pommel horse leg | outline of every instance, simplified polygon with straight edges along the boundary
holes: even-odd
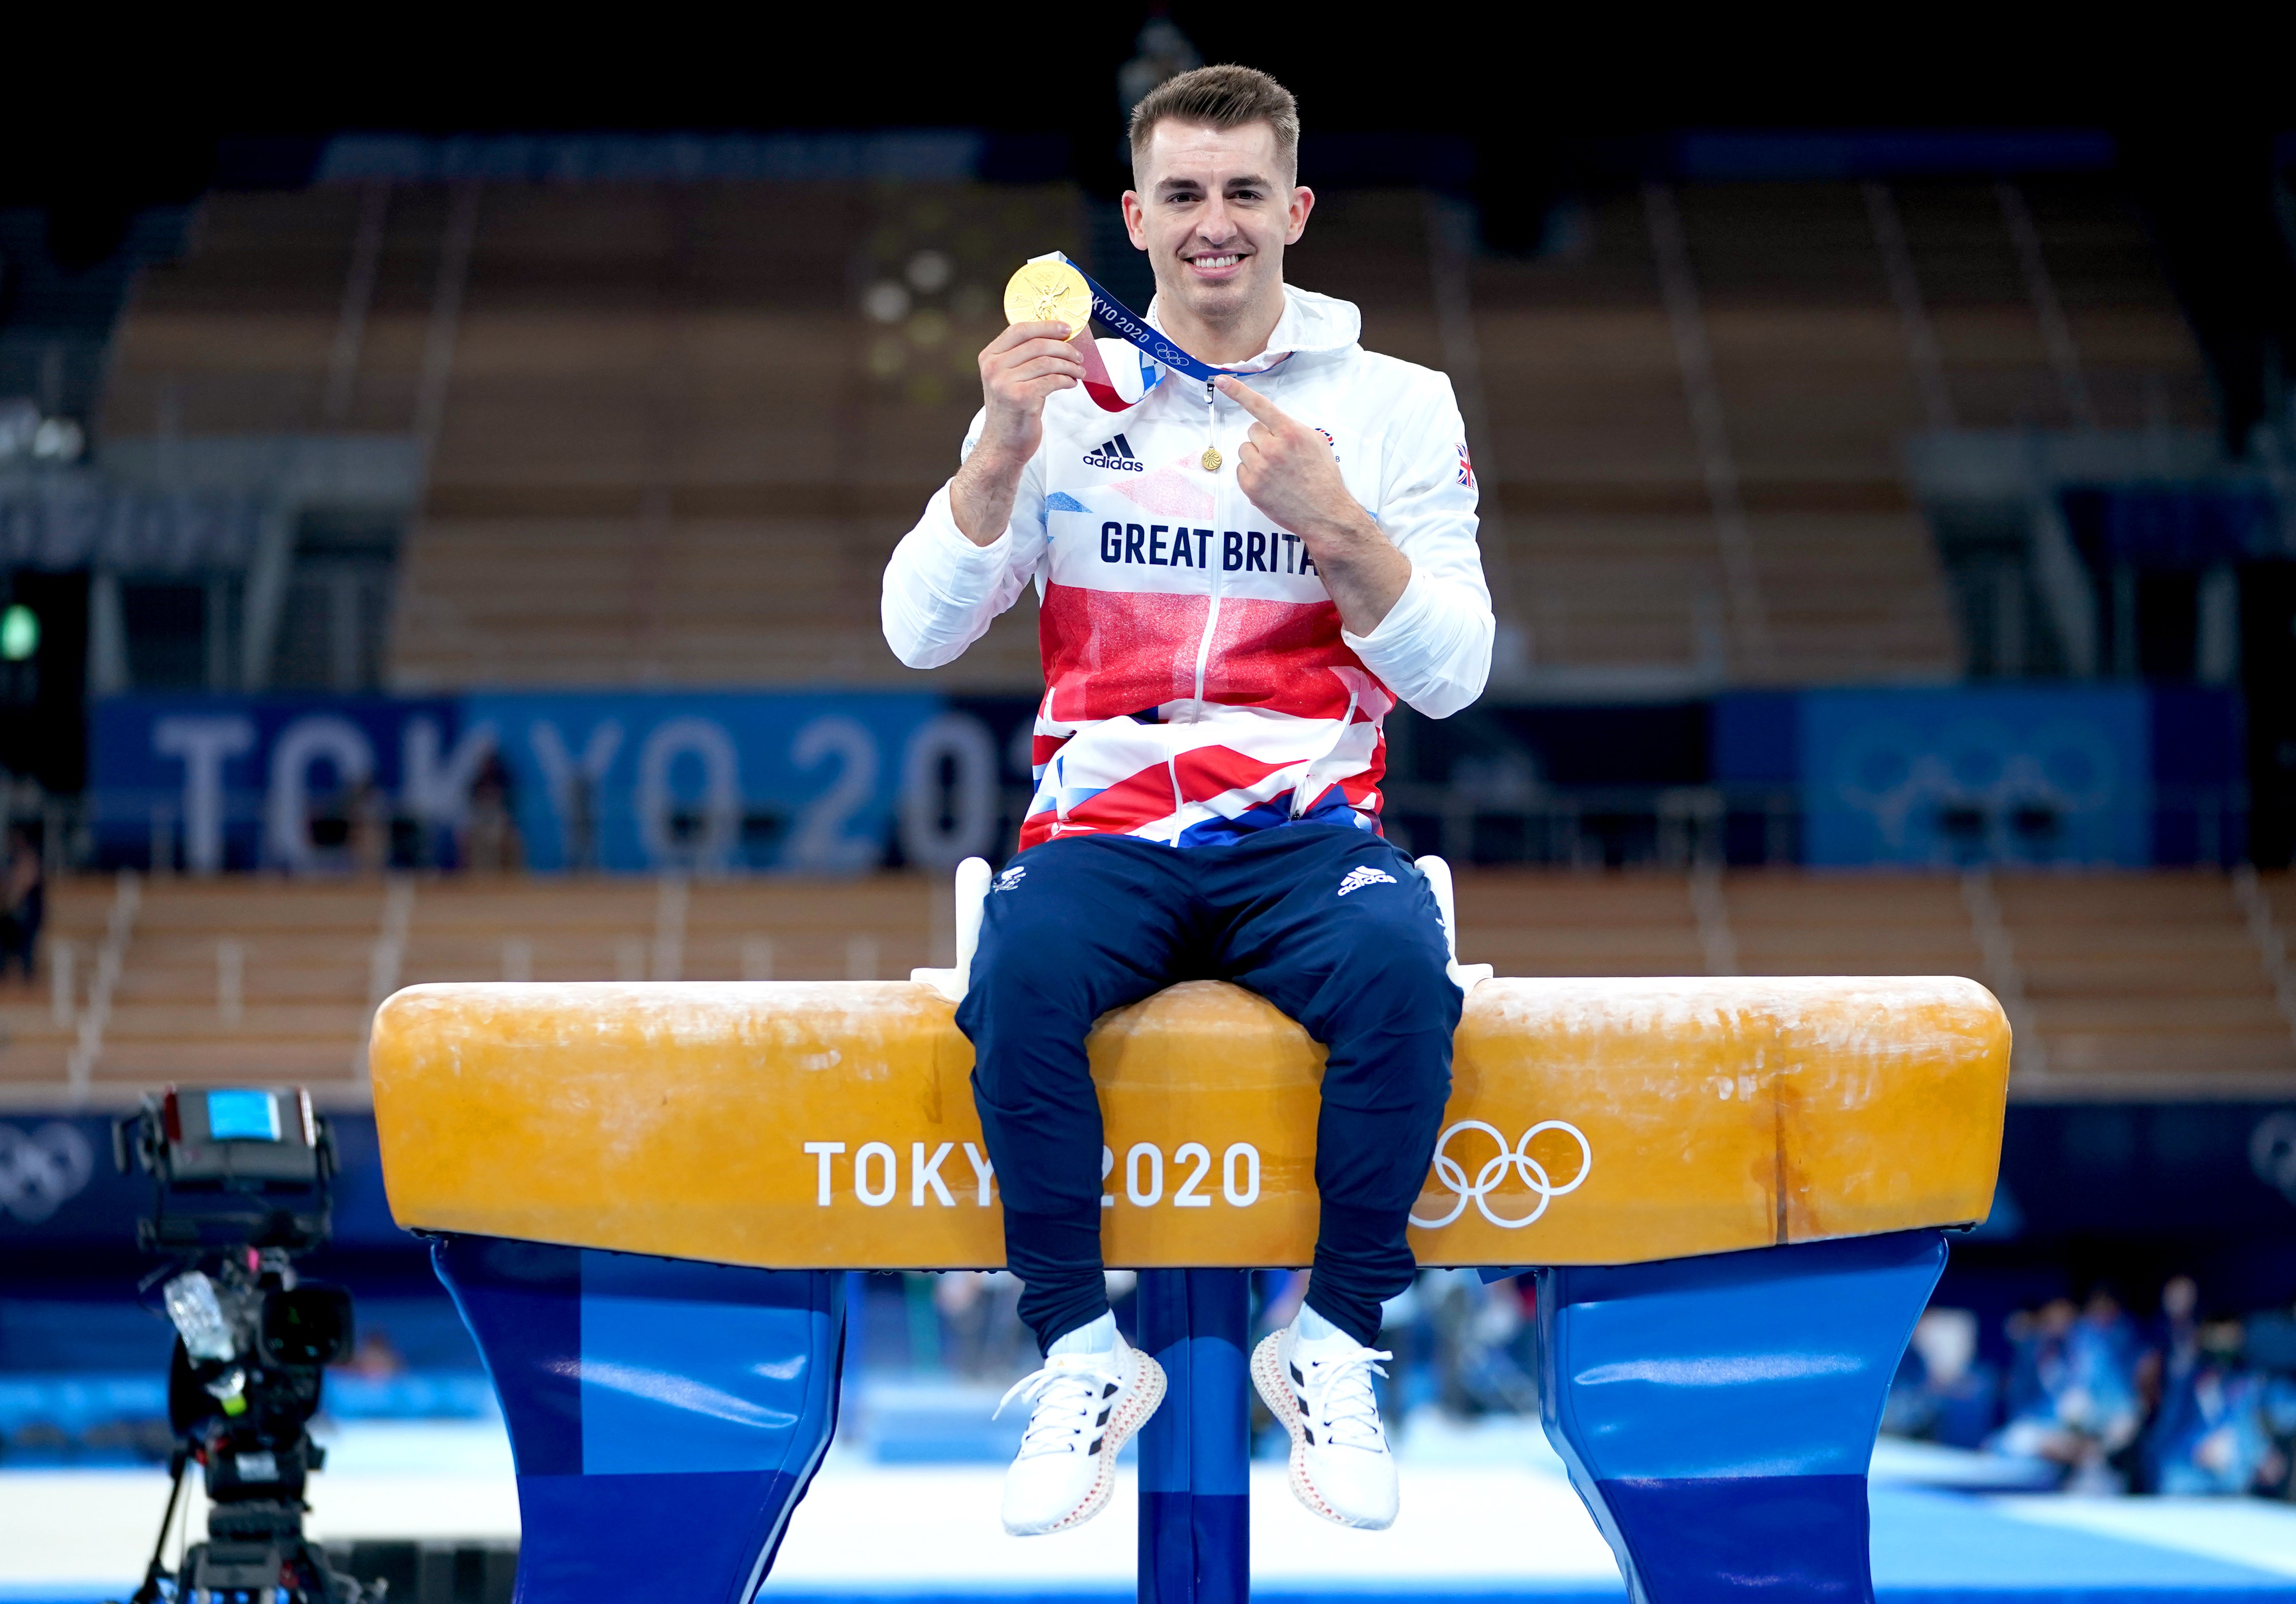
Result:
[[[1160,1363],[1168,1379],[1167,1399],[1140,1434],[1137,1597],[1140,1604],[1247,1604],[1249,1594],[1248,1272],[1230,1269],[1148,1270],[1140,1273],[1137,1306],[1139,1346]]]
[[[1872,1604],[1866,1475],[1889,1384],[1947,1257],[1939,1231],[1916,1231],[1616,1267],[1561,1267],[1537,1273],[1544,1427],[1618,1559],[1634,1604],[1691,1604],[1726,1599],[1773,1604]]]
[[[663,1599],[702,1604],[748,1604],[829,1444],[835,1424],[844,1323],[844,1275],[833,1272],[771,1272],[480,1237],[447,1235],[433,1241],[433,1261],[478,1344],[504,1410],[516,1464],[522,1530],[517,1604],[593,1604],[601,1600]]]

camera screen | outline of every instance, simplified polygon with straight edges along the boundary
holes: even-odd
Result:
[[[238,1140],[279,1141],[282,1133],[276,1099],[269,1092],[258,1090],[217,1090],[206,1093],[209,1139],[218,1141]]]

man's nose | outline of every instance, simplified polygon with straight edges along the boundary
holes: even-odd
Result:
[[[1223,198],[1215,196],[1208,200],[1204,210],[1197,219],[1196,231],[1205,245],[1218,246],[1233,241],[1238,232],[1234,218],[1227,210]]]

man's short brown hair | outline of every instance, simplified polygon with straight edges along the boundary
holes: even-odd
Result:
[[[1222,64],[1199,68],[1170,78],[1143,98],[1131,113],[1129,137],[1136,176],[1155,126],[1167,119],[1225,130],[1257,122],[1266,122],[1274,131],[1278,156],[1288,174],[1296,175],[1300,124],[1294,96],[1270,75],[1242,65]]]

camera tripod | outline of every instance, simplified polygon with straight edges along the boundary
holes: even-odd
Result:
[[[381,1604],[386,1584],[365,1584],[331,1568],[323,1549],[305,1537],[300,1522],[305,1509],[299,1499],[260,1499],[217,1504],[209,1511],[208,1541],[189,1547],[176,1572],[168,1570],[164,1557],[193,1451],[192,1444],[179,1442],[170,1457],[171,1489],[154,1549],[141,1584],[127,1604],[217,1604],[242,1600],[249,1604]]]

